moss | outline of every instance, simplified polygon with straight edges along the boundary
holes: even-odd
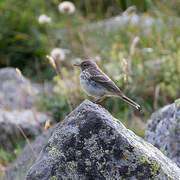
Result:
[[[58,150],[57,149],[54,145],[52,148],[51,146],[51,150],[50,148],[49,152],[51,156],[56,156],[60,157],[61,156],[61,152]]]
[[[82,152],[80,151],[78,151],[76,152],[78,156],[81,156],[82,154]]]
[[[51,143],[55,141],[55,139],[58,139],[58,135],[57,134],[55,135],[54,136],[50,138],[49,142],[51,142]]]
[[[59,179],[55,176],[54,176],[49,179],[51,180],[57,180]]]
[[[115,118],[113,118],[114,121],[119,122],[120,122],[120,120]]]
[[[157,176],[160,168],[160,165],[156,162],[152,160],[146,159],[145,157],[141,159],[141,163],[143,164],[147,164],[151,167],[150,168],[151,177],[154,178]]]
[[[72,162],[67,162],[67,167],[71,172],[75,167],[76,166],[74,161],[70,161]]]
[[[177,109],[180,108],[180,97],[179,99],[175,100],[175,105]]]

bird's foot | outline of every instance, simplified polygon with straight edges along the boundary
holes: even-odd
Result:
[[[96,104],[101,102],[107,97],[104,96],[96,99],[95,99],[93,103],[97,103]]]

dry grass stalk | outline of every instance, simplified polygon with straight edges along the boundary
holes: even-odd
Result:
[[[128,64],[126,59],[124,57],[122,60],[123,65],[124,79],[124,83],[127,79],[127,66]]]
[[[17,68],[15,69],[18,74],[23,82],[25,81],[24,78],[24,76],[23,76],[21,71],[19,71],[21,70]]]
[[[49,62],[55,70],[57,69],[56,64],[53,58],[52,57],[47,55],[46,58],[47,58]]]
[[[19,130],[25,139],[27,143],[30,147],[33,153],[34,157],[37,157],[37,154],[34,150],[29,139],[28,138],[25,134],[21,127],[20,126],[16,124],[17,129]]]
[[[51,122],[50,124],[50,120],[47,120],[45,124],[44,129],[47,130],[52,127]]]

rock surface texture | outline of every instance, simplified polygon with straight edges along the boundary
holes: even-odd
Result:
[[[46,144],[48,140],[51,136],[54,129],[55,128],[52,128],[44,132],[39,136],[36,139],[33,143],[32,145],[32,149],[29,145],[26,145],[22,152],[18,157],[11,165],[11,167],[6,169],[4,178],[2,179],[5,180],[22,180],[26,179],[27,172],[31,166],[32,166],[36,159],[36,157],[40,152],[43,146],[46,145]],[[32,150],[33,148],[33,152]]]
[[[52,119],[48,116],[42,113],[38,112],[34,112],[31,110],[17,110],[9,111],[2,109],[0,109],[0,145],[4,150],[9,151],[13,151],[17,141],[23,139],[24,141],[24,138],[19,128],[21,128],[28,138],[36,137],[37,136],[43,131],[45,122],[48,120],[50,120]]]
[[[155,146],[159,149],[180,167],[180,98],[173,103],[173,104],[165,106],[165,107],[154,113],[152,115],[148,122],[146,130],[146,134],[145,139]]]
[[[78,107],[63,121],[64,123],[59,124],[51,137],[39,155],[34,165],[30,169],[27,175],[27,180],[51,180],[55,179],[60,180],[66,179],[77,180],[106,180],[116,179],[118,180],[125,179],[136,180],[134,179],[142,180],[155,179],[166,180],[171,179],[176,180],[180,180],[180,169],[170,160],[166,157],[156,148],[152,145],[136,135],[132,132],[124,127],[119,121],[114,118],[104,109],[100,106],[86,100]]]
[[[26,78],[22,79],[18,74],[14,68],[4,68],[0,69],[0,90],[1,88],[0,95],[0,108],[14,109],[15,108],[22,108],[22,107],[27,109],[32,107],[34,103],[34,99],[40,92],[40,86],[37,84],[33,84]]]
[[[33,83],[28,79],[24,77],[23,76],[23,80],[17,72],[16,72],[15,68],[7,67],[9,68],[1,68],[0,71],[0,108],[9,109],[7,110],[16,109],[30,109],[36,105],[37,97],[43,92],[48,93],[49,97],[50,96],[54,93],[52,93],[53,89],[53,85],[49,83],[44,83],[42,88],[42,84]]]

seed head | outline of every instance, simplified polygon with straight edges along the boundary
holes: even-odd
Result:
[[[53,59],[62,61],[65,60],[66,56],[67,53],[68,55],[69,51],[70,50],[58,48],[54,48],[51,52],[51,56]]]
[[[60,13],[65,14],[73,14],[75,11],[75,7],[73,3],[68,1],[63,1],[65,2],[60,3],[58,7]]]
[[[38,20],[39,24],[46,24],[51,22],[51,18],[44,14],[43,14],[39,16]]]

